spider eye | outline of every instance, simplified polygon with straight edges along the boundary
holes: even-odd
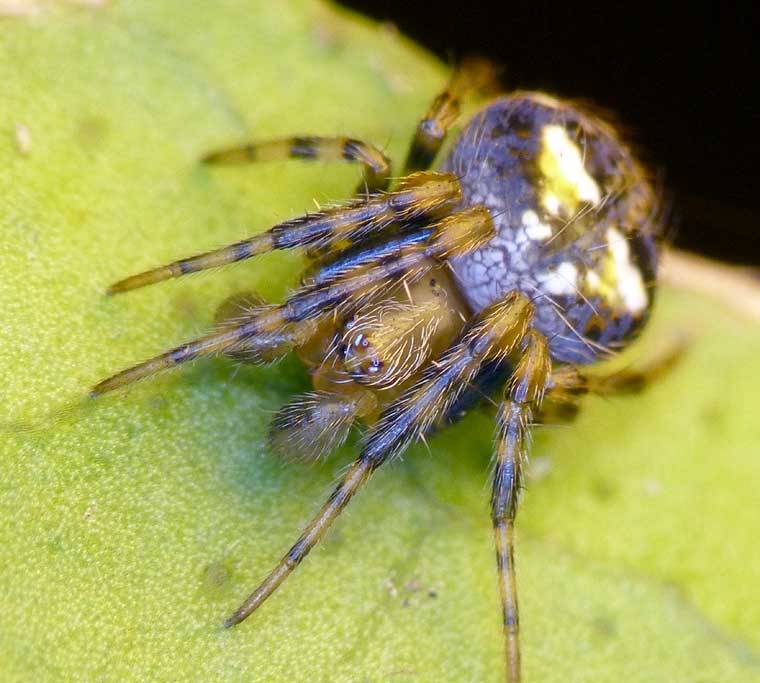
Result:
[[[343,358],[345,369],[357,383],[366,383],[369,377],[377,375],[384,363],[377,355],[378,351],[365,333],[359,331],[348,336],[347,343],[343,344]]]

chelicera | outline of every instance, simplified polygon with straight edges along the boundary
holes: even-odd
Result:
[[[661,218],[657,193],[647,173],[613,126],[584,106],[536,92],[517,92],[488,101],[467,123],[436,171],[429,170],[458,114],[462,95],[487,80],[483,65],[475,61],[458,70],[418,125],[402,176],[389,191],[390,162],[378,148],[363,141],[337,137],[297,137],[239,146],[206,155],[206,164],[239,163],[287,158],[352,161],[363,165],[363,179],[353,201],[286,221],[248,239],[121,280],[108,290],[112,294],[245,259],[276,249],[305,248],[312,261],[299,286],[282,304],[266,303],[250,295],[235,296],[220,308],[215,331],[105,379],[91,389],[94,397],[165,369],[219,352],[253,363],[268,362],[294,350],[310,371],[314,390],[296,398],[276,413],[270,439],[274,449],[305,459],[319,458],[341,444],[356,421],[367,427],[360,454],[310,524],[267,577],[225,622],[228,627],[243,621],[266,600],[295,569],[374,472],[413,442],[457,419],[486,395],[498,401],[491,509],[503,621],[507,681],[520,681],[520,657],[514,559],[514,523],[532,423],[574,413],[580,396],[589,392],[608,393],[639,388],[646,373],[588,374],[583,368],[625,347],[646,322],[652,303]]]

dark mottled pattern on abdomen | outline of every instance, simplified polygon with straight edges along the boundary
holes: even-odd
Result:
[[[483,204],[492,212],[498,233],[496,238],[481,249],[452,261],[459,286],[472,308],[477,312],[515,288],[534,300],[536,311],[534,326],[548,337],[553,358],[559,362],[590,363],[599,357],[599,347],[620,348],[638,331],[647,314],[629,315],[607,310],[604,300],[576,295],[553,295],[544,281],[548,272],[565,262],[574,263],[581,272],[600,267],[607,228],[613,224],[631,235],[632,254],[649,282],[653,280],[655,261],[654,238],[659,229],[651,205],[649,223],[641,226],[642,207],[655,204],[654,193],[625,146],[615,138],[611,128],[575,108],[542,95],[522,94],[496,100],[471,120],[440,167],[460,175],[466,205]],[[578,140],[584,152],[584,167],[608,199],[601,207],[570,223],[549,245],[528,237],[522,219],[524,211],[535,211],[548,222],[539,201],[541,174],[537,161],[541,148],[541,134],[545,125],[563,125],[572,140]]]

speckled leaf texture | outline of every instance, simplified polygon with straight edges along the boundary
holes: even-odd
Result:
[[[401,160],[417,118],[446,77],[443,66],[391,30],[317,2],[135,0],[130,2],[0,2],[0,364],[3,429],[0,435],[0,678],[4,681],[500,681],[502,674],[499,616],[487,499],[492,427],[490,415],[480,411],[380,473],[283,589],[243,626],[226,632],[219,625],[289,545],[356,451],[356,440],[319,466],[285,464],[268,451],[264,435],[271,413],[308,382],[294,359],[263,369],[213,358],[145,383],[61,420],[45,416],[81,397],[95,380],[209,329],[216,306],[230,293],[248,288],[277,300],[296,283],[303,258],[290,252],[112,298],[103,297],[104,286],[126,274],[234,240],[352,191],[358,172],[347,165],[282,163],[210,169],[196,163],[205,152],[238,140],[296,133],[348,134],[375,141]],[[758,540],[760,326],[706,296],[672,288],[661,292],[651,330],[632,352],[632,363],[645,358],[666,338],[687,333],[692,347],[670,376],[636,397],[590,401],[576,424],[537,430],[530,483],[517,522],[525,681],[760,682],[760,544]],[[9,428],[21,421],[38,425],[28,433]]]

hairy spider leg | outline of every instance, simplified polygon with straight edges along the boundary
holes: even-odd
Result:
[[[214,323],[218,329],[227,329],[232,328],[255,316],[257,312],[261,311],[269,305],[259,294],[250,291],[236,293],[229,296],[218,306],[214,315]],[[252,363],[257,365],[275,361],[290,350],[293,341],[284,336],[281,344],[263,345],[261,338],[255,337],[242,339],[232,347],[224,350],[224,354],[236,360]]]
[[[491,514],[494,533],[505,647],[506,679],[509,683],[520,683],[519,619],[514,558],[514,525],[522,477],[523,465],[527,457],[530,425],[534,408],[539,406],[551,372],[551,360],[548,344],[544,336],[534,330],[529,330],[524,340],[522,353],[506,389],[504,398],[499,409],[495,468],[491,501]]]
[[[524,335],[532,315],[532,305],[523,295],[514,293],[483,311],[452,346],[436,361],[427,366],[419,381],[385,410],[380,419],[368,436],[362,452],[301,536],[264,580],[235,612],[224,621],[226,628],[240,623],[261,605],[285,580],[313,548],[356,493],[379,467],[427,431],[440,418],[474,378],[485,362],[504,358],[516,349]]]
[[[246,342],[248,352],[252,354],[260,349],[270,352],[274,349],[282,349],[282,354],[299,343],[304,336],[308,337],[310,330],[306,320],[300,324],[289,326],[278,324],[272,329],[266,329],[267,325],[279,320],[277,306],[272,306],[255,312],[234,325],[224,326],[219,330],[181,345],[143,362],[121,371],[97,383],[89,392],[89,397],[94,398],[136,382],[144,378],[195,359],[233,350],[241,343]]]
[[[554,372],[538,417],[541,422],[546,423],[568,422],[575,418],[579,410],[582,398],[588,394],[607,396],[612,395],[637,393],[672,370],[682,357],[686,347],[685,341],[677,341],[656,355],[641,368],[625,368],[611,372],[602,373],[598,372],[590,373],[576,366],[567,365]]]
[[[461,189],[454,174],[427,172],[404,177],[395,192],[374,195],[332,208],[298,217],[279,224],[264,232],[221,248],[176,261],[123,279],[110,286],[106,293],[110,295],[128,291],[180,276],[245,260],[271,251],[304,247],[315,249],[342,248],[361,242],[381,233],[397,222],[407,222],[422,218],[442,215],[456,206],[461,200]]]
[[[604,395],[640,392],[649,382],[660,377],[671,369],[681,356],[684,349],[683,344],[673,345],[640,370],[625,369],[603,375],[588,373],[575,366],[564,366],[552,373],[550,353],[546,337],[531,329],[525,336],[523,354],[516,366],[499,409],[495,475],[491,500],[504,634],[507,683],[520,683],[519,618],[514,559],[514,525],[523,473],[529,445],[529,429],[535,412],[542,421],[557,421],[574,417],[578,409],[580,397],[589,393]]]
[[[401,248],[396,254],[384,260],[337,274],[334,280],[318,286],[305,286],[298,290],[282,304],[265,306],[215,332],[177,347],[144,362],[122,371],[96,384],[89,393],[94,397],[127,385],[150,375],[200,357],[230,350],[243,342],[248,347],[270,348],[277,345],[285,351],[304,343],[312,336],[315,321],[322,316],[333,314],[336,308],[359,304],[396,280],[415,281],[441,260],[445,260],[475,249],[494,237],[494,228],[490,213],[483,207],[476,206],[451,215],[434,224],[431,236],[426,242]]]
[[[429,168],[444,142],[448,131],[459,117],[461,106],[461,99],[470,92],[493,92],[498,90],[497,76],[495,67],[485,59],[475,57],[465,60],[454,72],[445,90],[436,96],[423,118],[418,123],[408,154],[405,165],[405,173],[423,170]]]
[[[284,138],[242,144],[212,152],[204,156],[201,161],[207,164],[243,164],[255,162],[295,159],[323,161],[338,161],[342,160],[361,164],[363,168],[363,178],[356,190],[356,195],[368,194],[387,189],[391,167],[389,158],[374,145],[354,138],[335,136],[326,137],[316,136],[295,136]]]
[[[433,227],[418,227],[412,231],[388,236],[368,244],[360,244],[337,253],[328,260],[320,261],[307,271],[303,278],[303,285],[311,287],[322,286],[343,277],[347,272],[376,263],[383,262],[397,255],[401,250],[427,242],[434,232]]]

